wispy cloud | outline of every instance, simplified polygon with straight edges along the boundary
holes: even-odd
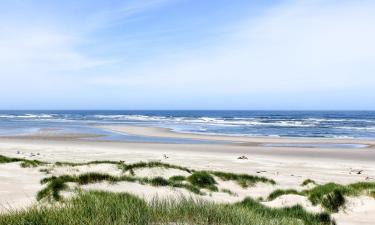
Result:
[[[375,22],[374,3],[370,1],[353,2],[321,1],[292,1],[270,9],[261,16],[235,25],[236,29],[231,35],[223,36],[218,46],[214,45],[201,49],[187,51],[165,57],[158,57],[147,63],[143,63],[123,73],[93,77],[92,82],[99,84],[130,89],[145,90],[162,95],[169,99],[168,95],[184,97],[188,95],[201,96],[210,96],[209,99],[215,99],[215,96],[237,96],[255,98],[264,95],[276,95],[284,101],[289,102],[294,94],[317,94],[312,100],[335,104],[341,108],[346,98],[345,92],[363,91],[368,94],[367,100],[375,98],[375,94],[369,92],[375,84],[375,66],[372,61],[375,57],[375,46],[372,42],[375,38],[375,32],[373,26]],[[334,99],[319,100],[323,97],[320,93],[334,92],[339,93]]]

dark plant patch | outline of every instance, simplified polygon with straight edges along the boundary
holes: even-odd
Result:
[[[216,182],[212,175],[207,172],[203,171],[198,171],[200,172],[195,172],[186,179],[193,185],[201,188],[205,188],[210,190],[213,191],[217,191],[218,189],[215,184],[216,184]]]
[[[310,179],[307,179],[303,181],[301,185],[301,186],[305,186],[310,184],[314,184],[315,186],[316,182],[315,181]]]

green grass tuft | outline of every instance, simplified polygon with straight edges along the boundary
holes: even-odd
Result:
[[[185,199],[175,200],[173,199],[161,200],[156,199],[149,203],[133,195],[125,193],[114,193],[94,191],[82,192],[72,199],[65,202],[59,205],[36,206],[32,208],[10,213],[0,215],[0,224],[14,225],[25,224],[51,225],[54,224],[75,225],[80,224],[99,224],[103,225],[122,224],[137,224],[141,225],[156,224],[197,224],[202,225],[207,224],[226,225],[230,224],[237,225],[267,225],[271,224],[284,225],[294,225],[298,224],[315,225],[323,225],[334,224],[328,214],[315,214],[307,212],[300,206],[288,208],[275,209],[269,208],[249,198],[237,204],[218,204],[207,202],[201,200]]]
[[[375,190],[369,192],[369,196],[375,199]]]
[[[55,178],[48,183],[47,187],[46,187],[37,193],[37,200],[46,199],[58,201],[61,200],[60,191],[66,189],[67,187],[67,185],[65,183],[66,181],[60,178]]]
[[[342,192],[338,190],[334,190],[334,191],[324,195],[322,199],[321,200],[321,206],[330,212],[338,212],[340,208],[344,206],[345,202],[345,198]]]
[[[310,184],[314,184],[315,186],[316,182],[315,181],[310,179],[307,179],[303,181],[301,185],[301,186],[305,186]]]
[[[182,182],[186,180],[186,177],[182,176],[173,176],[169,178],[169,181],[174,182]]]
[[[21,162],[20,166],[23,168],[32,167],[36,167],[42,165],[48,164],[48,163],[37,160],[31,160],[19,158],[8,157],[1,155],[0,156],[0,163],[8,163],[17,162]]]
[[[113,176],[107,174],[97,173],[84,173],[86,174],[79,175],[77,178],[78,183],[82,185],[99,182],[104,181],[109,181],[107,182],[113,183],[119,180],[119,179]]]
[[[134,169],[143,168],[147,168],[160,167],[170,169],[176,169],[188,172],[188,173],[192,173],[194,171],[189,169],[188,168],[176,165],[169,164],[156,161],[152,161],[150,162],[141,162],[130,164],[124,164],[120,165],[120,167],[123,171],[124,172],[130,171],[130,173],[134,175]]]
[[[329,183],[322,185],[318,185],[311,189],[299,192],[295,190],[277,190],[271,193],[268,197],[269,200],[273,200],[279,196],[286,194],[297,194],[305,196],[309,199],[312,204],[316,205],[320,204],[324,209],[330,212],[336,212],[345,205],[345,196],[358,196],[358,195],[371,193],[371,191],[375,191],[375,182],[359,182],[347,185],[342,185],[334,183]]]
[[[215,184],[216,184],[216,182],[212,175],[207,172],[203,171],[198,171],[200,172],[195,172],[186,179],[193,185],[201,188],[205,188],[210,190],[213,191],[217,191],[218,189]]]
[[[301,195],[297,190],[291,189],[281,190],[283,189],[278,189],[274,191],[266,198],[270,201],[274,200],[275,199],[280,196],[285,195],[292,194]]]
[[[0,156],[0,163],[5,163],[18,162],[23,160],[24,159],[16,158],[8,157],[1,155]]]
[[[170,182],[164,178],[162,177],[154,177],[156,178],[152,178],[150,181],[150,184],[154,186],[166,186],[170,185]]]
[[[263,177],[250,175],[246,174],[238,174],[226,172],[212,171],[207,171],[215,176],[216,176],[225,181],[232,180],[236,181],[241,187],[245,188],[250,186],[254,186],[257,182],[269,183],[273,185],[277,183],[274,180]]]

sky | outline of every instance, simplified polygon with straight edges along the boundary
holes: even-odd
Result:
[[[375,110],[375,0],[290,0],[286,1],[260,0],[117,0],[0,0],[0,109],[182,109],[313,110]]]

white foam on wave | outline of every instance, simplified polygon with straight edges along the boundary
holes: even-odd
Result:
[[[367,131],[375,131],[375,127],[334,127],[338,129],[352,130]]]
[[[51,114],[28,114],[18,115],[2,114],[1,116],[0,114],[0,118],[17,119],[17,118],[24,119],[32,119],[37,118],[41,119],[42,118],[53,118],[53,115]]]
[[[311,121],[315,121],[319,123],[324,122],[329,122],[327,123],[334,122],[355,122],[370,123],[374,123],[375,125],[375,120],[368,119],[364,119],[346,118],[341,118],[343,119],[335,118],[316,118],[310,117],[312,118],[307,118],[304,120]]]
[[[119,120],[126,120],[143,121],[151,121],[162,120],[166,118],[167,117],[155,116],[137,115],[94,115],[93,117],[98,119],[102,119]]]
[[[316,126],[316,123],[306,122],[303,120],[281,120],[269,119],[247,118],[231,118],[209,117],[175,117],[157,116],[135,115],[95,115],[94,118],[105,120],[128,121],[151,122],[167,122],[171,123],[192,124],[200,124],[214,126],[265,126],[288,127],[311,127]]]

